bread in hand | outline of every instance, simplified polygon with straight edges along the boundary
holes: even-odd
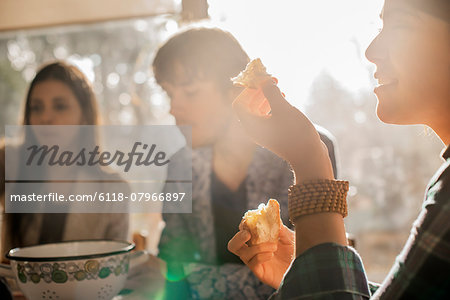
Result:
[[[278,240],[281,223],[280,216],[280,209],[278,201],[274,199],[270,199],[266,206],[262,202],[256,210],[250,210],[246,212],[240,225],[240,229],[249,231],[251,235],[251,238],[248,243],[249,246],[256,245],[261,243],[270,242],[277,242]]]
[[[257,58],[250,61],[247,65],[245,69],[239,73],[239,75],[231,79],[234,85],[242,86],[249,88],[258,88],[260,84],[267,79],[271,78],[271,75],[267,73],[266,68],[262,63],[260,59]]]

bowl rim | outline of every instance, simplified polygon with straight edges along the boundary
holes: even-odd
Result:
[[[17,247],[10,250],[8,252],[5,256],[7,259],[17,261],[45,262],[53,261],[76,260],[88,259],[104,257],[125,253],[129,252],[135,248],[135,244],[127,241],[122,240],[104,239],[84,239],[80,240],[75,240],[56,242],[45,243],[33,245],[22,247]],[[125,245],[118,250],[114,251],[104,252],[92,254],[77,255],[67,256],[40,257],[18,256],[13,256],[15,253],[24,248],[36,247],[54,244],[62,244],[78,242],[115,242],[122,243]]]

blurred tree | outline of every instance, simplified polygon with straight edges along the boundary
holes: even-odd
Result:
[[[153,53],[160,43],[171,33],[177,29],[176,16],[157,16],[150,18],[108,22],[88,25],[66,26],[21,32],[5,32],[0,34],[0,108],[0,121],[2,125],[11,124],[18,124],[21,113],[20,108],[25,97],[26,90],[36,71],[42,64],[57,59],[66,60],[78,66],[91,80],[99,101],[104,124],[150,124],[159,122],[168,115],[168,101],[154,81],[150,67]],[[4,126],[0,127],[0,135],[4,135]]]
[[[209,18],[208,13],[208,5],[207,0],[182,0],[182,14],[181,14],[183,21],[196,21]]]

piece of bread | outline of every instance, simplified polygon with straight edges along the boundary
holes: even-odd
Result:
[[[270,199],[266,206],[262,202],[256,210],[250,210],[246,212],[240,225],[240,229],[249,231],[251,235],[251,238],[248,243],[250,245],[256,245],[261,243],[270,242],[277,242],[278,240],[281,223],[280,216],[280,209],[278,201],[274,199]]]
[[[245,69],[239,73],[239,75],[231,79],[234,85],[242,86],[249,88],[258,88],[260,83],[266,80],[272,76],[266,72],[266,67],[262,64],[261,59],[257,58],[250,61],[247,65]]]

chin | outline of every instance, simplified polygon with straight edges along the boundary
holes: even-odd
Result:
[[[394,119],[391,114],[387,113],[385,110],[381,109],[379,103],[376,110],[376,112],[377,116],[379,120],[380,120],[384,123],[391,124],[399,124],[395,121],[395,117]]]
[[[378,95],[377,94],[378,102],[376,108],[376,112],[377,116],[383,123],[390,124],[401,125],[405,124],[402,120],[401,114],[399,112],[397,108],[393,105],[396,101],[393,99],[387,99],[384,97],[382,98]]]
[[[376,113],[378,118],[383,122],[389,124],[398,124],[399,114],[399,103],[400,99],[398,98],[397,91],[397,84],[393,85],[383,85],[376,87],[374,91],[376,95],[377,99]]]
[[[409,125],[424,124],[421,122],[415,118],[406,111],[402,111],[392,106],[388,105],[382,105],[379,100],[376,110],[377,117],[384,123],[388,124],[397,125]]]

